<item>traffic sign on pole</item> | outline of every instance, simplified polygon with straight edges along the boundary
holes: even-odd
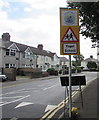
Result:
[[[75,54],[77,53],[77,44],[75,43],[66,43],[64,44],[63,45],[63,53],[66,54],[72,54],[70,53]]]
[[[63,55],[69,55],[69,116],[71,119],[72,102],[72,98],[71,93],[72,89],[71,84],[71,55],[80,55],[80,50],[79,35],[79,14],[78,9],[72,9],[60,8],[60,54]]]
[[[63,37],[61,42],[79,42],[79,41],[71,27],[68,27],[67,31],[66,32]]]
[[[60,8],[60,54],[63,55],[74,55],[72,54],[76,55],[80,55],[80,47],[79,32],[79,14],[78,9],[72,9]],[[64,43],[67,42],[65,43],[70,43],[74,44],[75,47],[76,45],[76,51],[78,52],[71,52],[67,53],[69,52],[64,52],[64,45],[65,47]]]

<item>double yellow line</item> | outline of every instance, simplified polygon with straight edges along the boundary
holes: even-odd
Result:
[[[63,108],[66,103],[68,103],[68,97],[60,103],[55,107],[46,113],[40,120],[48,120],[52,118],[61,108]],[[94,80],[98,78],[96,77],[91,80],[87,82],[87,86],[88,85]],[[79,92],[77,91],[76,91],[72,93],[72,98]],[[82,89],[86,87],[82,86]],[[63,113],[59,116],[59,117],[63,115]],[[79,90],[79,89],[80,88],[76,89]]]
[[[63,108],[66,103],[68,103],[68,97],[60,103],[55,107],[45,114],[40,120],[44,120],[51,119],[59,110]],[[79,92],[77,91],[76,91],[72,93],[72,98]],[[78,90],[78,89],[77,88],[77,90]],[[63,114],[63,113],[62,112],[62,114]],[[61,116],[61,115],[60,114],[60,116]]]

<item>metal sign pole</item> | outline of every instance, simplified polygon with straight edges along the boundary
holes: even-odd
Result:
[[[80,55],[80,49],[79,34],[79,11],[78,9],[74,9],[60,8],[60,54],[63,55],[69,55],[69,117],[71,118],[72,101],[72,97],[71,95],[72,91],[71,82],[71,55]]]
[[[71,114],[72,104],[72,99],[71,94],[72,90],[71,83],[71,55],[69,55],[69,118],[71,118]]]

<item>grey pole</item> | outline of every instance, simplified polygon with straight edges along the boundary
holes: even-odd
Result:
[[[71,94],[72,90],[71,83],[71,55],[69,55],[69,118],[71,118],[71,114],[72,104],[72,98]]]

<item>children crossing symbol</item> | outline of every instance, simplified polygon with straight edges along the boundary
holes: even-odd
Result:
[[[75,34],[71,28],[69,27],[62,39],[62,42],[78,42],[78,40]]]

